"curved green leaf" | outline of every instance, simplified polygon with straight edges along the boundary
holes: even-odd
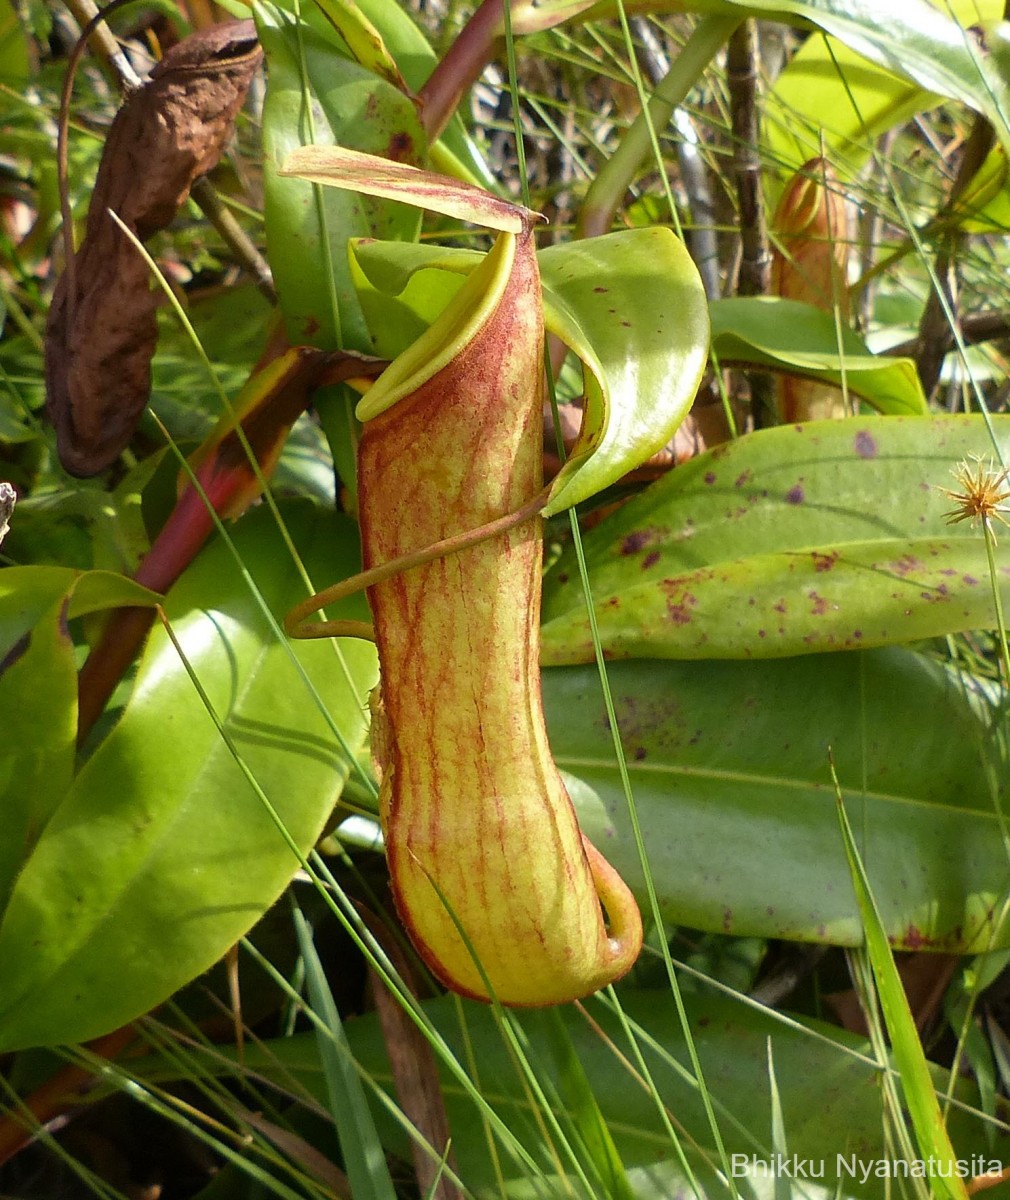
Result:
[[[879,68],[916,84],[922,91],[961,102],[989,118],[1004,144],[1010,144],[1010,77],[1003,62],[1008,50],[999,23],[985,26],[986,46],[949,15],[947,3],[934,5],[924,0],[904,0],[900,3],[882,3],[878,0],[625,0],[622,7],[628,15],[658,11],[668,13],[672,11],[776,20],[824,31]],[[603,0],[587,9],[575,0],[542,0],[521,5],[514,19],[516,30],[529,31],[549,28],[568,18],[590,20],[616,16],[615,0]],[[955,11],[968,14],[968,25],[981,21],[999,5],[972,2],[955,6]],[[852,108],[852,101],[847,94],[840,106],[843,110]],[[831,120],[832,109],[817,109]],[[875,117],[875,105],[870,103],[869,118]],[[899,101],[896,117],[904,110]]]
[[[838,825],[830,768],[832,757],[887,933],[895,947],[966,952],[1010,944],[1010,926],[993,931],[992,922],[1010,886],[1010,868],[990,790],[988,767],[996,768],[986,707],[970,681],[911,651],[896,649],[755,663],[614,663],[607,668],[637,809],[662,910],[669,919],[703,930],[858,946],[864,935]],[[594,666],[545,670],[542,682],[552,748],[559,766],[584,780],[601,798],[596,806],[577,803],[583,829],[640,896],[644,885]]]
[[[32,565],[7,567],[0,574],[0,657],[7,652],[16,640],[32,628],[50,609],[66,601],[65,618],[70,619],[117,606],[155,606],[161,597],[128,578],[113,572],[98,570],[82,572],[68,567]]]
[[[10,1048],[91,1038],[144,1012],[213,963],[272,904],[297,868],[297,860],[222,739],[167,635],[159,629],[150,638],[130,702],[118,725],[83,768],[19,876],[0,930],[4,983],[0,999],[0,1047]],[[308,694],[291,655],[303,667],[353,753],[364,736],[365,696],[375,677],[374,650],[365,642],[339,642],[349,675],[345,674],[332,642],[298,643],[292,648],[276,640],[226,548],[217,542],[205,551],[170,593],[165,605],[182,648],[242,759],[303,851],[315,841],[348,773],[348,764],[329,723]],[[250,515],[235,531],[238,550],[274,612],[280,615],[303,594],[285,547],[264,508]],[[289,512],[289,526],[307,564],[321,582],[350,574],[358,564],[353,523],[302,506]],[[360,615],[361,598],[344,608],[344,615]]]
[[[925,90],[966,103],[981,112],[992,111],[1005,88],[986,66],[983,53],[949,14],[948,3],[934,5],[925,0],[902,0],[901,5],[882,4],[877,0],[661,0],[625,0],[628,14],[655,10],[748,16],[821,29],[852,48],[871,62],[918,83]],[[613,0],[603,0],[587,10],[571,0],[541,0],[530,14],[529,28],[548,28],[569,13],[582,19],[591,20],[614,14]],[[986,0],[964,5],[954,0],[955,13],[977,9],[980,20],[993,10]],[[521,5],[516,28],[526,28],[526,15]]]
[[[29,566],[8,568],[0,573],[0,711],[3,715],[3,735],[0,739],[0,802],[3,812],[3,835],[0,839],[0,913],[17,875],[51,815],[62,802],[72,782],[77,738],[77,660],[67,621],[119,605],[153,606],[160,597],[123,576],[103,571],[81,572],[61,567]]]
[[[935,94],[927,92],[905,76],[899,76],[871,62],[834,38],[813,36],[805,42],[787,64],[769,92],[763,115],[762,142],[764,153],[775,164],[783,181],[810,159],[823,154],[842,178],[852,178],[871,154],[879,135],[940,102]],[[777,197],[778,189],[773,182],[770,189]]]
[[[967,523],[948,525],[946,516],[955,505],[941,490],[955,487],[950,471],[970,453],[986,456],[991,444],[980,416],[917,418],[861,418],[784,427],[752,434],[689,461],[611,515],[583,538],[603,648],[611,656],[645,655],[689,658],[768,657],[888,643],[995,625],[984,538]],[[589,661],[593,654],[575,556],[567,550],[544,579],[542,660],[546,663]],[[993,420],[1004,453],[1010,452],[1010,417]],[[1010,596],[1010,566],[999,564],[1001,589]]]
[[[390,54],[379,31],[354,0],[316,0],[318,8],[346,43],[350,54],[357,63],[379,77],[394,85],[398,90],[406,91],[405,82],[394,59]]]
[[[544,249],[540,254],[547,328],[561,337],[583,362],[586,399],[583,427],[571,457],[555,481],[545,515],[557,513],[604,489],[666,445],[690,408],[707,361],[709,334],[708,308],[701,279],[683,243],[667,228],[630,230]]]
[[[320,193],[306,181],[280,176],[277,170],[292,150],[308,144],[341,145],[405,162],[419,162],[425,154],[425,140],[413,104],[402,92],[340,54],[333,45],[308,24],[296,25],[289,13],[264,1],[256,6],[258,26],[268,65],[268,84],[263,116],[265,211],[268,252],[292,343],[372,351],[371,342],[350,277],[346,253],[348,237],[373,236],[413,242],[419,228],[419,216],[413,209],[330,189]],[[303,90],[302,57],[308,94]]]
[[[858,336],[847,328],[841,327],[842,357],[839,353],[839,331],[833,315],[808,304],[776,297],[733,297],[711,303],[712,346],[721,363],[732,362],[766,367],[841,386],[843,378],[848,389],[882,413],[897,415],[926,415],[928,408],[913,360],[873,355]]]
[[[823,544],[812,550],[756,555],[626,588],[599,606],[598,629],[608,658],[656,656],[688,659],[770,657],[891,645],[997,626],[985,549],[981,539],[920,539]],[[594,657],[588,618],[547,627],[542,658],[544,662],[585,662]],[[1010,608],[1010,565],[998,567],[1003,607]]]
[[[882,5],[876,0],[775,0],[774,8],[813,23],[877,65],[916,82],[924,90],[962,102],[990,117],[998,128],[1002,122],[1000,113],[1006,113],[1007,85],[989,65],[981,48],[942,7],[933,5],[924,0],[902,0],[901,5]],[[740,10],[768,9],[763,0],[731,0],[732,6]]]

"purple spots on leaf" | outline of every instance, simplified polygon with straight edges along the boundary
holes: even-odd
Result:
[[[642,565],[642,569],[648,569],[655,565],[660,560],[660,552],[657,550],[653,550],[648,553],[643,560]]]
[[[829,553],[812,552],[812,558],[815,572],[820,573],[828,571],[834,567],[838,561],[840,556],[838,551],[833,551]]]
[[[935,940],[923,934],[919,927],[910,923],[900,941],[902,946],[910,950],[918,950],[931,945],[935,944]]]
[[[786,493],[785,498],[786,502],[792,505],[797,505],[803,503],[805,499],[805,491],[801,484],[796,484]]]
[[[815,591],[809,591],[808,596],[811,603],[811,614],[817,616],[823,615],[831,609],[838,609],[837,605],[832,603]]]
[[[903,578],[914,572],[921,572],[923,569],[923,563],[915,556],[910,554],[904,556],[891,564],[891,569],[898,575]]]
[[[862,430],[855,435],[854,442],[854,448],[856,453],[860,458],[867,459],[871,459],[876,457],[878,452],[878,448],[875,440],[869,432]]]
[[[697,597],[673,580],[662,581],[662,587],[667,596],[666,608],[668,617],[673,624],[680,626],[690,623],[692,619],[691,611],[697,604]]]
[[[393,134],[389,141],[387,154],[384,156],[395,162],[408,163],[416,157],[416,151],[414,138],[410,133],[401,130]]]
[[[621,542],[620,553],[625,556],[635,554],[647,546],[652,539],[652,534],[647,530],[638,530],[630,533],[623,538]]]
[[[713,485],[716,481],[717,477],[715,473],[711,471],[707,471],[704,477],[704,483],[708,485]]]

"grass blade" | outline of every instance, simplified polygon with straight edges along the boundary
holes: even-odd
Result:
[[[853,884],[865,931],[866,947],[894,1057],[901,1079],[902,1090],[921,1158],[930,1165],[930,1188],[934,1195],[952,1200],[966,1200],[968,1193],[957,1173],[958,1164],[943,1120],[915,1023],[887,939],[852,832],[838,786],[835,779],[840,827]]]
[[[305,963],[307,988],[311,1005],[328,1030],[328,1035],[317,1029],[317,1040],[320,1059],[325,1075],[330,1105],[344,1159],[344,1166],[356,1200],[397,1200],[379,1137],[374,1124],[333,997],[314,946],[309,926],[301,912],[296,910],[294,916],[300,950]]]

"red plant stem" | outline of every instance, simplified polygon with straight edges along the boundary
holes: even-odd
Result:
[[[115,688],[146,638],[154,619],[154,609],[142,607],[124,607],[111,614],[96,645],[81,670],[78,683],[78,742],[83,742],[103,711]],[[212,518],[194,488],[188,486],[136,573],[135,581],[157,592],[165,592],[195,557],[213,528]],[[211,498],[216,510],[226,502],[227,497],[220,494]]]
[[[466,92],[475,82],[494,56],[497,44],[502,36],[504,21],[503,0],[483,0],[459,35],[418,93],[421,123],[430,142],[435,141],[444,130]]]
[[[258,494],[258,479],[236,432],[225,436],[195,472],[204,494],[188,484],[136,573],[135,581],[158,593],[166,592],[193,560],[215,527],[211,513],[233,517]],[[378,373],[385,363],[349,353],[327,355],[305,348],[284,384],[244,419],[242,428],[255,457],[262,465],[308,402],[314,387]],[[124,607],[111,613],[102,634],[80,672],[78,688],[78,743],[82,743],[100,716],[114,690],[145,639],[155,616],[152,608]],[[274,344],[257,366],[261,368],[285,348]]]

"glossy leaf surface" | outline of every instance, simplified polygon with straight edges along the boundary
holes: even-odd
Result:
[[[691,460],[608,517],[583,538],[603,648],[608,655],[701,658],[769,657],[889,643],[996,625],[982,531],[966,522],[949,526],[946,516],[956,505],[941,490],[956,487],[950,471],[969,453],[987,456],[991,446],[981,417],[861,418],[784,427],[750,435]],[[590,661],[592,646],[574,555],[566,551],[544,581],[542,662]],[[997,416],[995,426],[1001,445],[1010,448],[1010,420]],[[1010,566],[998,559],[1001,588],[1010,593]]]
[[[882,413],[897,415],[926,415],[926,401],[912,360],[873,355],[853,331],[841,328],[841,354],[838,329],[833,315],[808,304],[776,297],[740,297],[716,301],[710,306],[713,349],[721,362],[762,366],[841,386],[844,381],[850,393],[865,400]]]
[[[546,515],[559,512],[602,490],[668,444],[692,404],[708,356],[709,316],[702,282],[683,243],[667,229],[653,228],[627,231],[544,249],[540,255],[547,327],[565,341],[582,361],[587,414],[571,458],[554,483]]]
[[[0,929],[0,956],[4,963],[0,1047],[89,1039],[142,1013],[212,964],[273,903],[298,866],[296,858],[238,766],[167,636],[159,628],[149,641],[130,702],[120,722],[83,768],[41,837],[17,882]],[[186,573],[165,602],[175,632],[236,750],[303,851],[315,841],[349,769],[328,721],[315,705],[291,656],[297,658],[353,753],[364,736],[364,699],[375,677],[374,650],[362,642],[339,643],[349,675],[344,673],[332,642],[288,645],[276,639],[225,547],[215,542]],[[262,508],[236,527],[236,546],[274,613],[281,614],[303,594],[288,554]],[[353,525],[303,506],[288,511],[289,528],[310,570],[324,580],[350,573],[358,564]],[[360,616],[362,602],[350,603],[344,615]]]
[[[128,579],[109,571],[80,571],[58,566],[6,567],[0,574],[0,656],[10,650],[16,640],[28,631],[54,605],[66,598],[66,618],[70,619],[121,605],[151,606],[157,602],[158,595]]]
[[[846,175],[856,173],[873,151],[876,138],[889,129],[900,125],[918,112],[937,106],[942,97],[922,87],[903,73],[899,74],[873,62],[834,37],[811,37],[797,50],[770,90],[765,110],[763,145],[773,161],[779,164],[785,177],[809,158],[824,152],[837,170]],[[1002,14],[1001,0],[955,0],[942,6],[944,16],[954,17],[965,27],[999,20]]]
[[[416,94],[427,81],[438,62],[438,57],[408,9],[384,0],[356,0],[356,6],[381,34],[386,47],[409,88]],[[457,112],[453,116],[432,151],[433,157],[445,149],[471,181],[492,189],[499,185],[468,130],[461,114]]]
[[[662,9],[780,20],[818,29],[832,36],[874,64],[913,82],[925,91],[959,101],[988,116],[1005,140],[1008,87],[992,41],[1001,37],[993,25],[988,27],[989,53],[949,15],[946,4],[934,5],[925,0],[902,0],[902,4],[883,4],[873,0],[678,0],[663,0]],[[551,10],[571,7],[570,0],[536,6],[541,28],[549,27]],[[657,0],[631,0],[625,6],[629,13],[656,10]],[[590,18],[614,14],[613,0],[604,0],[583,15]],[[985,2],[966,23],[970,24],[992,11]],[[971,12],[974,6],[969,4],[959,10]]]
[[[0,755],[0,795],[3,799],[3,836],[0,840],[0,912],[23,860],[54,809],[59,805],[72,779],[77,736],[77,672],[73,644],[65,621],[66,597],[61,597],[0,661],[0,712],[4,713]]]
[[[0,573],[0,712],[4,713],[0,753],[0,796],[3,800],[3,836],[0,840],[0,913],[18,873],[52,813],[60,806],[72,782],[77,737],[77,660],[67,621],[120,604],[154,605],[158,596],[128,579],[109,572],[78,572],[61,567],[10,567]]]
[[[340,347],[369,352],[371,343],[349,275],[346,254],[347,237],[368,236],[413,241],[420,225],[416,211],[382,201],[330,190],[319,192],[303,180],[281,177],[277,170],[292,150],[308,144],[339,144],[401,161],[420,162],[425,153],[425,140],[413,105],[403,93],[340,54],[334,44],[307,25],[296,31],[290,14],[266,2],[257,5],[258,26],[268,65],[268,86],[263,119],[265,206],[268,252],[292,342],[330,349]]]
[[[987,765],[997,772],[986,707],[972,685],[919,654],[897,649],[756,663],[614,663],[607,667],[636,804],[662,909],[671,920],[708,931],[857,945],[863,932],[838,826],[828,758],[832,755],[888,937],[897,948],[965,951],[1010,943],[1010,927],[992,933],[991,919],[1010,886],[1010,872],[989,787]],[[544,695],[552,746],[559,765],[594,788],[602,802],[579,804],[582,826],[641,897],[642,878],[594,666],[545,670]]]

